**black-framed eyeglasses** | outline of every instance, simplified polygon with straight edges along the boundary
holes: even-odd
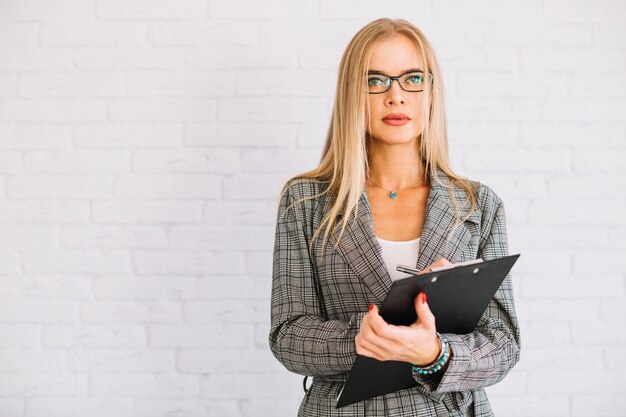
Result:
[[[369,94],[379,94],[387,92],[391,87],[393,80],[397,80],[400,86],[404,91],[411,92],[418,92],[423,91],[425,84],[425,79],[423,71],[412,71],[396,76],[392,76],[379,72],[372,72],[367,75],[367,86]],[[433,77],[432,73],[428,73],[429,82],[432,82]]]

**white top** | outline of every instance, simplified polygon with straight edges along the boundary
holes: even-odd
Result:
[[[410,276],[411,275],[397,271],[395,267],[399,264],[415,267],[417,262],[420,238],[408,241],[392,241],[384,240],[376,236],[382,249],[382,255],[390,275],[392,281]]]

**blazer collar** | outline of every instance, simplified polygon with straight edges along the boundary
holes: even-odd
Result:
[[[382,255],[382,250],[374,232],[373,221],[365,187],[364,186],[359,201],[358,217],[350,220],[346,226],[337,250],[345,260],[363,281],[378,300],[382,302],[389,290],[392,282]],[[439,258],[444,257],[454,263],[463,260],[463,249],[467,248],[468,233],[458,229],[451,237],[447,243],[446,240],[451,229],[455,222],[454,209],[448,190],[442,182],[436,181],[433,177],[428,197],[424,223],[415,267],[421,270]],[[465,222],[480,223],[480,214],[476,209]],[[465,194],[461,189],[452,188],[461,202]],[[450,178],[440,170],[437,171],[441,181],[446,182]],[[467,209],[460,208],[462,216],[467,213]]]

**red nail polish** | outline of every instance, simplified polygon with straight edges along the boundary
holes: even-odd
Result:
[[[370,312],[374,307],[374,304],[370,304],[369,308]]]
[[[422,294],[422,303],[426,303],[427,299],[427,297],[425,293],[423,291]]]

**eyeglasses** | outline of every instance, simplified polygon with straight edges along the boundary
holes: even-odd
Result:
[[[397,80],[400,86],[404,91],[411,92],[419,92],[424,90],[424,73],[421,71],[414,71],[396,76],[391,76],[381,73],[370,73],[367,77],[367,86],[369,94],[379,94],[387,92],[391,87],[393,80]],[[428,76],[430,82],[432,82],[433,77],[431,72]]]

